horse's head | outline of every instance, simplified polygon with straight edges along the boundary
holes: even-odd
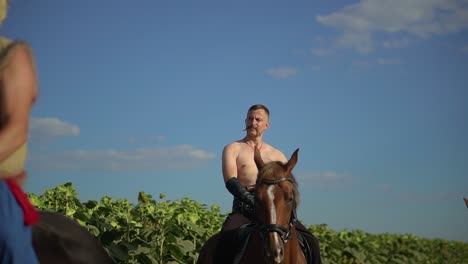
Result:
[[[291,238],[291,229],[296,219],[296,208],[299,202],[299,195],[297,183],[294,177],[291,173],[297,162],[299,148],[294,152],[288,162],[284,164],[280,162],[272,162],[265,164],[261,157],[260,150],[256,147],[254,158],[259,172],[257,178],[255,190],[257,219],[259,227],[260,235],[264,242],[263,254],[268,263],[282,263],[284,255],[284,249],[286,242]]]

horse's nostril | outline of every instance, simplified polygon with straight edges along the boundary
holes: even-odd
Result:
[[[275,263],[279,263],[277,264],[283,263],[283,256],[276,256],[273,261]]]
[[[282,263],[283,261],[284,256],[284,252],[283,247],[281,247],[277,248],[274,252],[275,252],[273,260],[274,263]]]
[[[283,255],[283,249],[280,249],[277,253],[277,255],[276,256],[282,259]]]

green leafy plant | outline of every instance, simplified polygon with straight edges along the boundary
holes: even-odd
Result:
[[[47,190],[41,195],[28,193],[29,198],[38,209],[55,211],[66,215],[85,227],[98,238],[111,256],[119,263],[150,263],[155,264],[196,263],[200,249],[209,238],[220,230],[226,216],[217,205],[208,206],[187,198],[172,201],[166,199],[165,194],[160,194],[157,200],[150,195],[143,192],[138,193],[138,201],[135,205],[124,199],[114,199],[105,195],[98,201],[92,200],[83,202],[78,199],[76,190],[70,182]],[[358,230],[344,230],[337,232],[322,224],[308,227],[319,240],[323,264],[340,263],[406,263],[425,263],[429,264],[442,263],[449,263],[453,264],[468,263],[468,243],[435,239],[424,239],[408,234],[371,234]]]

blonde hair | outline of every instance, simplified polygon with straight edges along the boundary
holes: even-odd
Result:
[[[9,4],[9,0],[0,0],[0,25],[4,23],[3,22],[7,16],[8,8]]]

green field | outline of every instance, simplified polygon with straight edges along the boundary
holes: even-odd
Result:
[[[27,193],[31,200],[36,207],[41,210],[50,210],[60,212],[74,219],[84,226],[101,241],[112,257],[119,263],[195,263],[198,256],[198,252],[205,241],[220,229],[226,215],[221,212],[219,206],[213,205],[209,207],[189,198],[171,201],[165,199],[165,195],[161,194],[158,200],[142,192],[138,193],[138,201],[135,205],[125,199],[115,200],[109,197],[103,197],[98,201],[80,201],[77,197],[77,191],[70,182],[45,191],[42,195]],[[370,234],[360,230],[349,230],[335,231],[324,225],[311,225],[309,228],[320,241],[323,263],[423,263],[427,264],[436,263],[451,264],[468,263],[468,243],[435,239],[420,238],[410,234]]]

